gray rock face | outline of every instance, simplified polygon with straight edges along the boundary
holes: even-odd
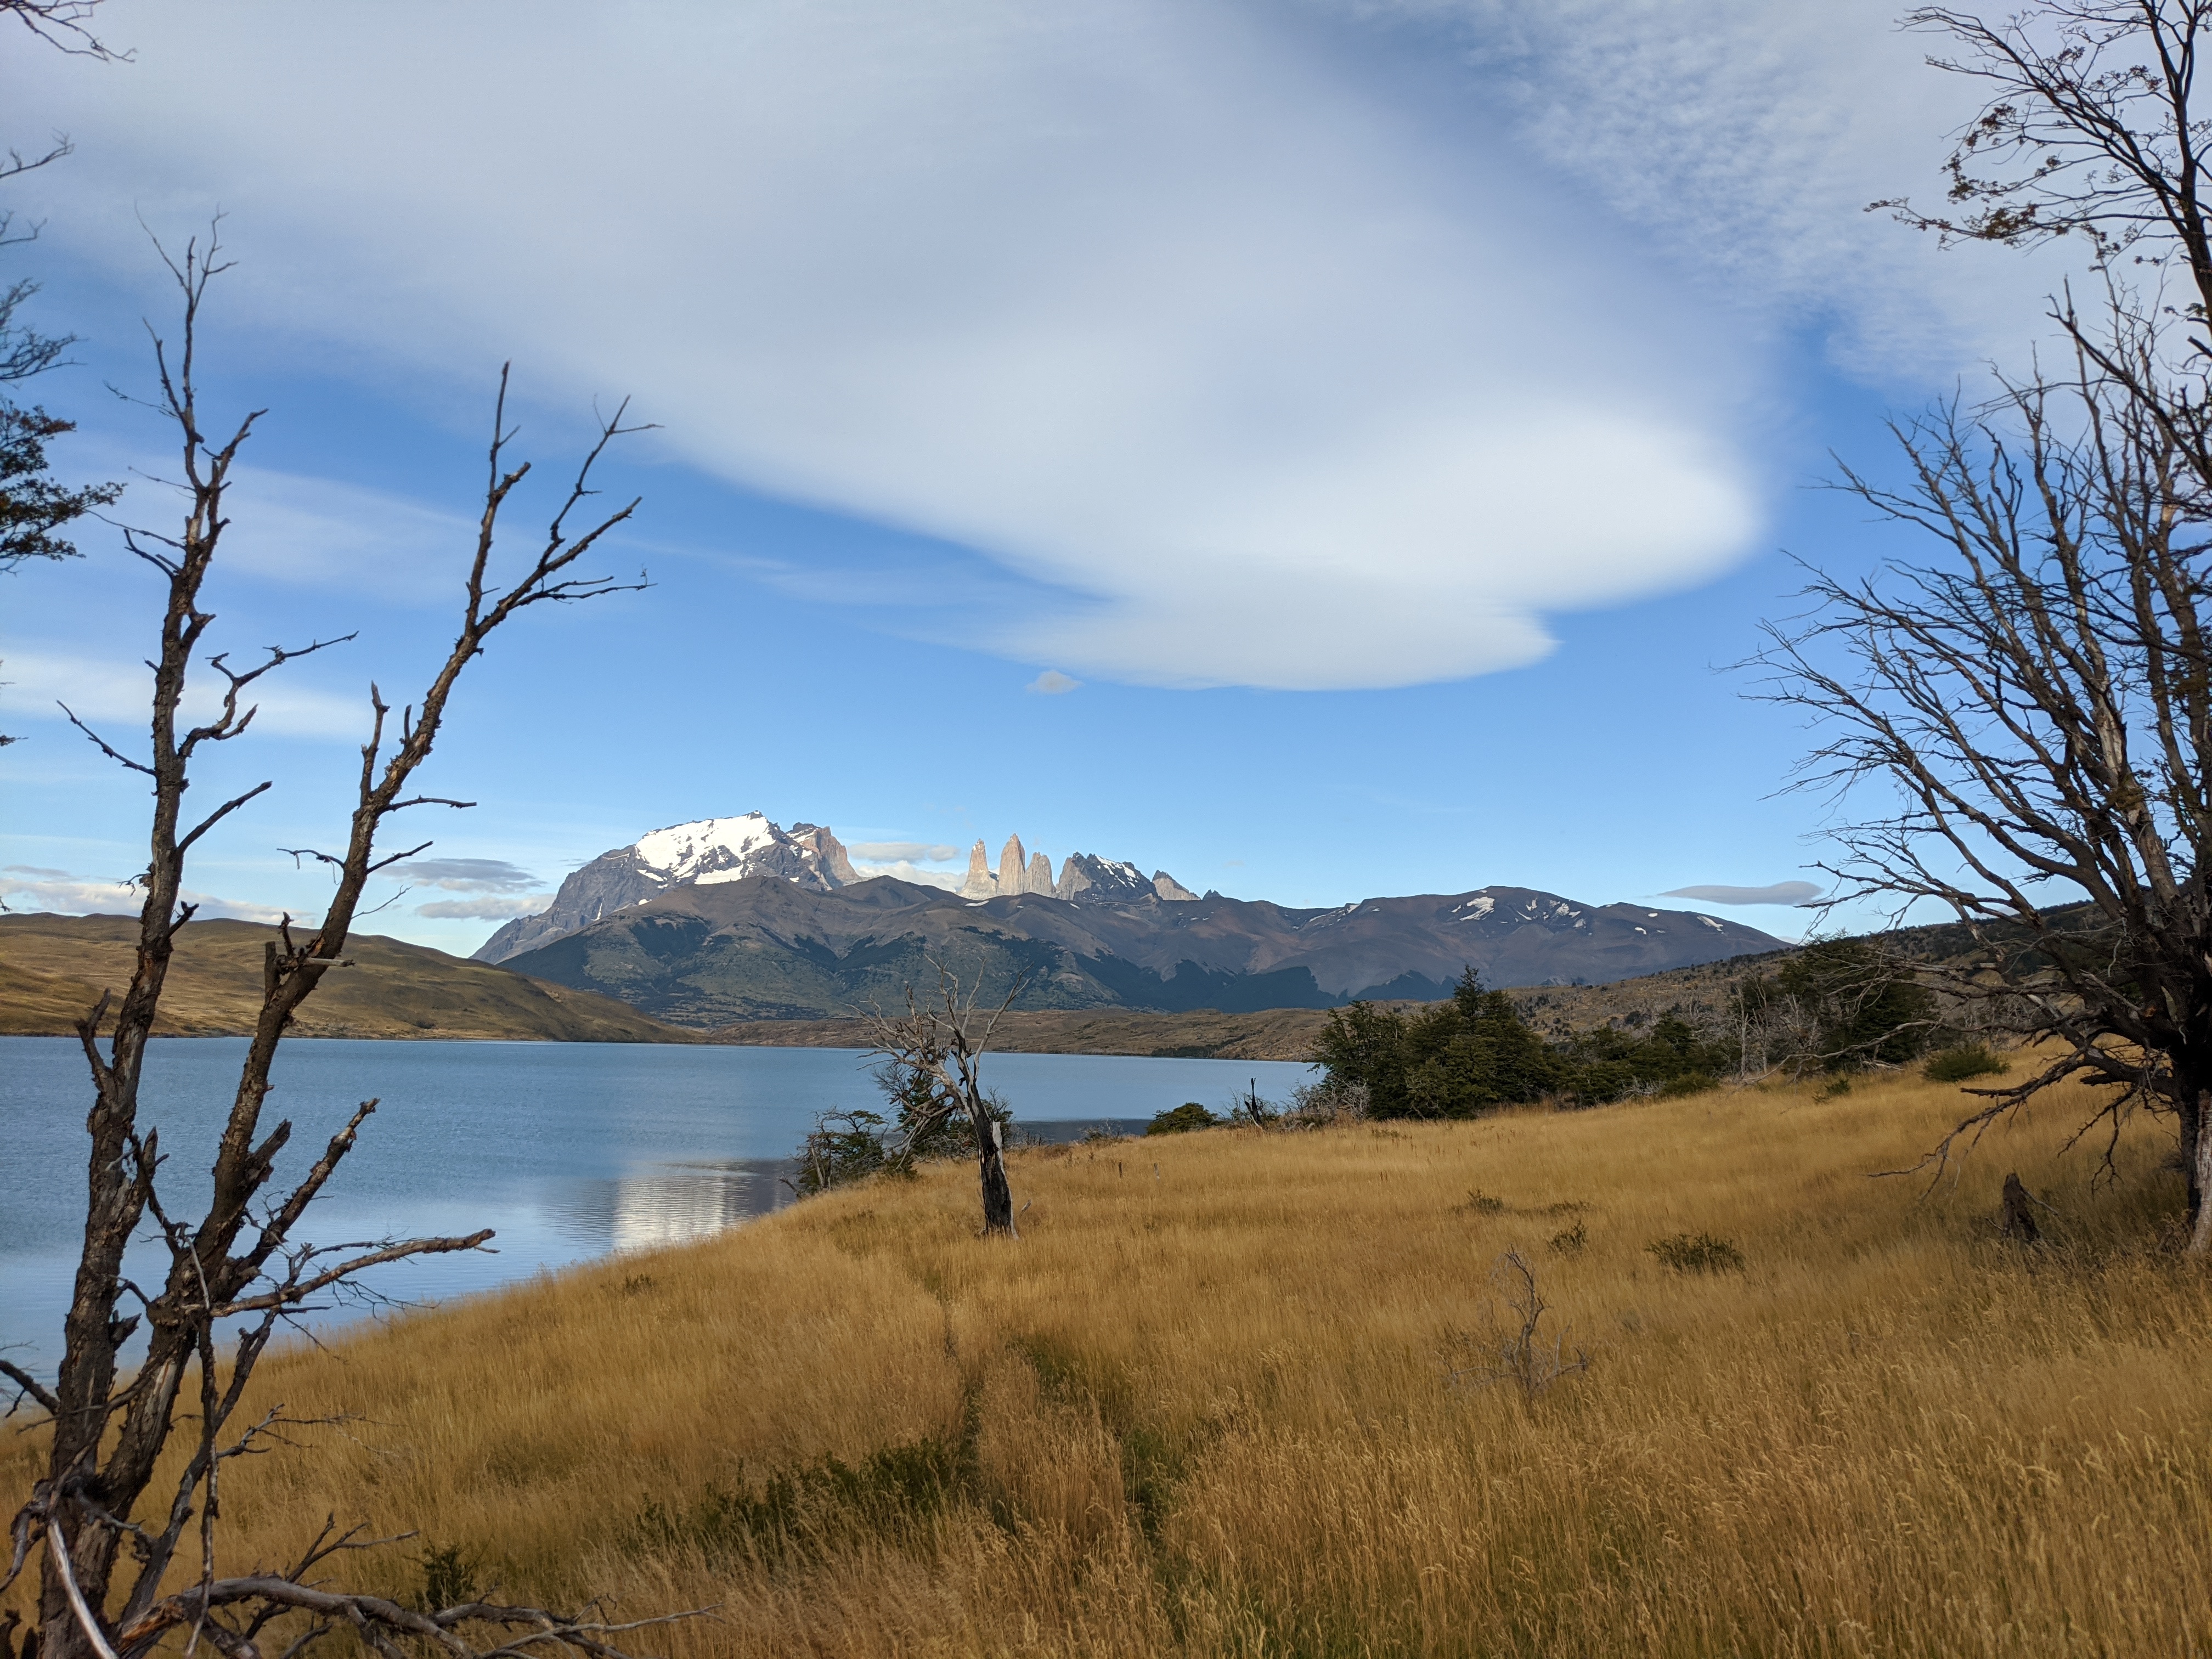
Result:
[[[1018,835],[1010,836],[1001,851],[999,863],[996,890],[1000,896],[1012,896],[1025,890],[1027,856]]]
[[[579,930],[621,910],[641,904],[675,886],[718,884],[754,876],[775,876],[815,890],[830,891],[860,879],[842,843],[827,827],[799,823],[788,833],[756,812],[735,817],[697,821],[652,832],[629,847],[612,849],[579,868],[563,882],[547,911],[507,922],[473,954],[477,960],[498,963]]]
[[[1136,866],[1122,861],[1107,860],[1092,854],[1075,853],[1065,860],[1055,896],[1071,902],[1096,904],[1138,902],[1159,896],[1152,882],[1143,876]]]
[[[961,896],[972,899],[988,899],[996,893],[996,882],[988,865],[984,842],[979,838],[970,849],[968,873],[959,892]]]

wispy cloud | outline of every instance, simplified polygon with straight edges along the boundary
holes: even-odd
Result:
[[[44,871],[26,874],[27,866],[9,866],[0,873],[0,908],[17,913],[42,912],[65,915],[137,915],[144,908],[144,892],[136,885],[124,882],[75,877],[63,872]],[[235,919],[272,923],[283,919],[283,908],[186,890],[179,895],[185,902],[197,906],[198,917],[211,919]]]
[[[117,723],[101,733],[122,752],[137,759],[151,700],[153,674],[143,663],[59,651],[10,648],[4,658],[5,702],[9,721],[64,720],[63,704],[90,724]],[[284,683],[280,674],[252,687],[246,706],[258,708],[253,730],[286,736],[362,738],[371,725],[366,689],[357,699]],[[211,718],[220,708],[220,678],[196,664],[184,705],[185,716],[196,721]],[[240,663],[258,660],[258,653],[240,653]]]
[[[1802,906],[1820,896],[1823,890],[1814,884],[1799,879],[1758,886],[1717,884],[1694,885],[1668,891],[1661,896],[1729,906]]]
[[[1029,692],[1049,696],[1064,695],[1079,688],[1081,682],[1057,670],[1047,669],[1042,672],[1024,689]]]
[[[2044,296],[2078,251],[2059,248],[2037,258],[1979,248],[1947,250],[1866,206],[1899,195],[1938,200],[1948,135],[1971,118],[1987,88],[1926,66],[1935,40],[1896,27],[1896,0],[1834,0],[1799,7],[1757,0],[1347,0],[1365,13],[1439,27],[1518,123],[1522,137],[1608,210],[1650,231],[1669,254],[1724,286],[1736,315],[1764,333],[1810,322],[1825,336],[1833,360],[1863,375],[1919,388],[1948,386],[1959,372],[2039,328]]]

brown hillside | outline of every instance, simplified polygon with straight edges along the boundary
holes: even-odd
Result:
[[[1206,1011],[1182,1013],[1089,1010],[1009,1012],[995,1025],[991,1047],[1002,1052],[1105,1054],[1304,1061],[1328,1020],[1325,1010],[1283,1009],[1235,1015]],[[709,1041],[737,1044],[867,1048],[871,1043],[866,1022],[858,1018],[741,1022],[710,1032]]]
[[[372,1038],[417,1037],[619,1042],[696,1042],[697,1035],[664,1024],[609,999],[377,935],[356,936],[344,954],[353,966],[331,971],[293,1027],[303,1036]],[[124,989],[133,966],[137,922],[134,917],[37,915],[0,917],[0,1035],[66,1035],[105,988]],[[264,946],[276,931],[262,924],[216,919],[191,923],[180,932],[155,1034],[171,1036],[241,1035],[250,1032],[258,1008]]]

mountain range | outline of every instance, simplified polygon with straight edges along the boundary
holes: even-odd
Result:
[[[976,896],[884,877],[861,879],[827,829],[800,824],[787,834],[755,814],[662,830],[589,863],[568,878],[548,912],[507,925],[477,954],[538,978],[607,995],[678,1025],[708,1028],[749,1019],[829,1018],[902,1001],[906,985],[933,986],[938,961],[994,999],[1021,978],[1020,1008],[1254,1011],[1334,1006],[1356,999],[1438,999],[1468,966],[1494,985],[1592,984],[1787,947],[1756,929],[1698,913],[1621,904],[1592,907],[1532,890],[1495,886],[1458,895],[1376,898],[1318,910],[1190,892],[1161,872],[1148,880],[1134,865],[1073,854],[1048,888],[1048,862],[1011,842],[998,872],[1020,890]]]

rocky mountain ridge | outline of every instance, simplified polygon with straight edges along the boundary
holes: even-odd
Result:
[[[508,965],[538,977],[614,996],[660,1018],[696,1028],[757,1018],[823,1018],[898,1002],[908,983],[932,982],[939,961],[995,997],[1021,981],[1021,1008],[1255,1011],[1285,1007],[1326,1008],[1354,1000],[1437,999],[1469,965],[1493,985],[1596,983],[1787,947],[1759,930],[1698,913],[1630,905],[1589,906],[1535,890],[1496,886],[1465,894],[1378,898],[1325,909],[1300,909],[1219,896],[1166,900],[1125,866],[1111,900],[1085,891],[1085,902],[1030,892],[978,900],[884,877],[828,890],[764,877],[674,888],[512,959]]]
[[[737,817],[696,821],[652,831],[629,847],[610,849],[567,877],[546,911],[507,922],[472,954],[476,960],[501,963],[679,886],[720,884],[760,876],[776,877],[811,890],[830,891],[863,880],[841,841],[826,827],[799,822],[787,831],[756,811]],[[1032,893],[1093,904],[1126,902],[1148,898],[1188,902],[1198,898],[1163,871],[1148,879],[1132,864],[1076,852],[1066,859],[1056,880],[1046,854],[1029,854],[1018,835],[1009,837],[994,872],[981,838],[975,843],[960,896],[974,901]]]
[[[1090,902],[1129,902],[1150,896],[1166,902],[1195,902],[1198,897],[1162,870],[1147,880],[1136,865],[1078,852],[1069,854],[1055,880],[1048,857],[1042,853],[1028,854],[1017,833],[1002,848],[995,873],[988,860],[986,842],[979,837],[970,849],[967,875],[957,892],[971,901],[1034,893],[1073,902],[1086,895]]]

